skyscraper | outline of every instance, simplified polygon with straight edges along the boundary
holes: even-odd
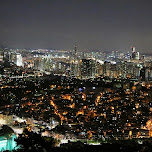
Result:
[[[74,53],[76,57],[77,51],[77,47],[78,46],[74,45]]]
[[[77,47],[78,46],[74,45],[74,48],[72,56],[74,56],[70,59],[73,59],[71,61],[70,68],[70,72],[71,74],[69,75],[77,77],[81,76],[80,75],[80,60],[77,56]]]
[[[136,52],[136,60],[139,60],[139,52]]]
[[[135,59],[136,55],[135,47],[132,47],[132,59]]]
[[[23,63],[21,54],[18,54],[17,52],[16,57],[16,65],[19,66],[23,66]]]
[[[96,65],[96,62],[94,60],[90,59],[82,59],[81,64],[81,77],[84,78],[89,78],[94,77],[96,73],[95,69]]]

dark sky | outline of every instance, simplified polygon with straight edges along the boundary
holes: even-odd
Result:
[[[0,0],[0,43],[6,45],[10,47],[23,48],[45,48],[68,49],[72,49],[75,42],[78,46],[79,50],[96,49],[106,51],[116,50],[125,51],[129,51],[131,46],[136,46],[136,49],[141,52],[152,52],[152,0]]]

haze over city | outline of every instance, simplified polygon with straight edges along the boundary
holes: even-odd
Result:
[[[152,18],[151,0],[46,0],[1,0],[0,3],[0,151],[27,152],[89,152],[93,151],[104,152],[114,151],[121,152],[145,152],[152,151],[152,45],[151,41],[152,37]]]
[[[46,1],[36,0],[29,1],[23,0],[0,0],[0,18],[1,22],[0,27],[0,44],[12,48],[43,48],[66,49],[71,49],[75,43],[78,45],[78,50],[84,51],[94,49],[110,52],[111,51],[130,51],[130,46],[135,46],[139,52],[150,52],[152,48],[152,42],[151,44],[152,34],[152,29],[151,31],[152,23],[151,16],[152,12],[151,5],[152,5],[152,1],[148,0],[123,0],[113,0],[66,0],[63,1],[59,0],[44,0]]]

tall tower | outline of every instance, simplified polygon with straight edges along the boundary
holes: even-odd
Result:
[[[78,60],[77,59],[77,47],[78,46],[74,45],[74,49],[73,53],[74,61]]]
[[[73,56],[71,59],[72,59],[70,67],[71,71],[71,76],[79,77],[80,75],[80,61],[78,57],[77,56],[77,47],[78,46],[74,45]]]
[[[135,47],[132,47],[132,52],[135,52]]]
[[[135,47],[132,47],[132,59],[135,59],[136,55]]]
[[[16,65],[19,66],[23,66],[22,55],[18,53],[16,55]]]
[[[75,57],[77,53],[77,47],[78,46],[74,45],[74,53]]]
[[[136,52],[136,59],[139,60],[140,56],[139,57],[139,52]]]

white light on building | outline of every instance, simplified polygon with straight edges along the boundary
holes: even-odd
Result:
[[[19,66],[23,66],[23,62],[21,54],[16,54],[16,65]]]

